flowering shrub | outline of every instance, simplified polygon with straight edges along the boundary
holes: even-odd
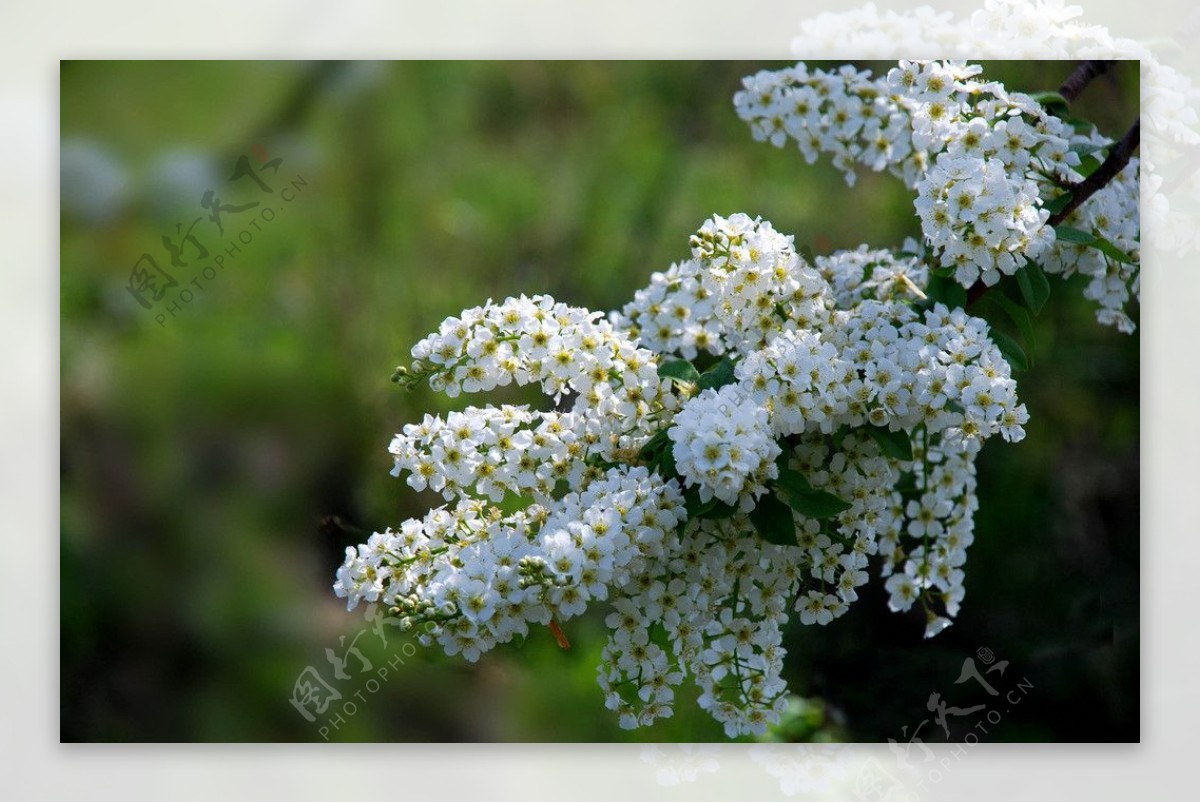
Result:
[[[454,397],[510,385],[536,385],[557,404],[553,412],[521,406],[474,407],[408,425],[391,443],[395,471],[414,489],[440,492],[448,504],[349,548],[333,589],[353,609],[360,601],[381,602],[425,643],[470,660],[543,624],[565,645],[564,622],[602,604],[610,632],[597,677],[607,706],[627,729],[647,725],[672,713],[676,688],[688,678],[700,688],[699,703],[730,735],[761,734],[786,708],[783,631],[792,616],[805,625],[826,625],[846,612],[873,571],[883,579],[892,611],[923,610],[928,638],[950,625],[964,600],[964,567],[977,507],[975,460],[988,437],[1020,441],[1028,416],[1011,373],[1027,356],[1014,340],[965,310],[964,296],[1015,274],[1025,308],[1005,295],[998,305],[1017,319],[1046,301],[1047,273],[1087,272],[1104,321],[1133,328],[1123,308],[1137,280],[1136,161],[1055,225],[1049,221],[1086,179],[1087,157],[1114,145],[1093,131],[1082,133],[1032,99],[978,79],[979,68],[951,62],[904,63],[878,80],[848,67],[832,73],[796,68],[749,77],[734,103],[759,139],[795,140],[809,161],[829,153],[852,184],[855,165],[891,170],[914,190],[924,239],[894,251],[859,248],[806,260],[769,222],[742,214],[711,217],[690,239],[690,257],[653,276],[623,309],[605,316],[540,296],[513,298],[464,311],[417,344],[395,379],[407,386],[425,383]]]

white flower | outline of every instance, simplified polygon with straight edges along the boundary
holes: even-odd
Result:
[[[898,573],[889,577],[884,586],[890,595],[889,602],[889,608],[894,611],[907,611],[917,599],[920,593],[918,582],[915,578],[903,573]]]

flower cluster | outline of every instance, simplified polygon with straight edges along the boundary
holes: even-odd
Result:
[[[778,71],[763,71],[747,78],[733,100],[740,116],[749,123],[754,137],[780,146],[793,139],[810,164],[825,153],[853,185],[857,166],[893,172],[916,192],[915,207],[926,243],[936,259],[965,288],[980,281],[989,287],[1032,261],[1048,260],[1058,273],[1082,272],[1094,278],[1086,295],[1100,304],[1098,320],[1131,332],[1133,323],[1123,308],[1138,283],[1137,159],[1126,170],[1128,178],[1105,187],[1106,199],[1091,198],[1076,211],[1074,221],[1097,242],[1125,242],[1114,252],[1057,245],[1049,204],[1083,179],[1084,156],[1103,152],[1114,144],[1089,128],[1081,130],[1050,114],[1028,95],[1008,92],[1000,83],[981,81],[979,66],[945,61],[901,61],[883,77],[844,66],[835,71],[811,70],[803,63]]]
[[[999,433],[1007,440],[1021,440],[1024,408],[1018,405],[1009,367],[996,345],[988,339],[987,322],[937,303],[921,317],[908,306],[897,302],[864,301],[852,310],[836,311],[831,329],[823,334],[791,331],[783,333],[766,348],[748,355],[735,369],[746,391],[770,411],[775,436],[815,432],[831,433],[840,428],[865,426],[910,431],[920,427],[942,432],[974,452],[981,440]]]
[[[489,303],[444,321],[438,332],[423,339],[412,349],[413,365],[398,369],[396,378],[411,386],[423,381],[453,398],[462,393],[483,392],[507,385],[537,384],[557,401],[565,395],[574,396],[575,426],[584,432],[585,442],[596,445],[596,453],[611,459],[620,450],[636,443],[642,433],[637,427],[659,410],[673,408],[677,401],[669,386],[659,380],[655,356],[628,334],[618,330],[600,314],[558,303],[548,296],[511,298],[500,304]],[[635,425],[631,432],[625,421]]]
[[[352,609],[361,601],[382,601],[406,628],[423,625],[419,636],[423,643],[439,643],[449,655],[461,653],[472,661],[494,646],[528,634],[528,625],[564,621],[582,613],[590,601],[607,599],[610,587],[623,588],[643,573],[646,561],[662,556],[665,536],[673,531],[683,514],[679,486],[640,467],[614,469],[546,506],[535,504],[508,516],[480,500],[461,499],[453,508],[437,508],[423,519],[406,521],[398,530],[374,534],[365,544],[349,548],[333,589]]]
[[[819,324],[826,305],[826,283],[795,253],[792,237],[777,233],[768,221],[754,220],[742,213],[727,218],[714,216],[691,238],[692,259],[673,265],[666,273],[653,273],[651,286],[637,292],[633,300],[613,320],[656,352],[677,352],[689,360],[702,351],[716,355],[763,346],[784,324],[803,328]]]
[[[941,264],[954,267],[954,278],[966,288],[980,280],[989,286],[996,284],[1003,275],[1012,275],[1031,258],[1036,258],[1053,239],[1053,229],[1045,225],[1050,213],[1040,206],[1037,183],[1027,178],[1012,180],[1003,162],[995,157],[986,160],[964,157],[947,157],[942,153],[917,186],[916,208],[931,247],[940,254]]]
[[[408,472],[408,484],[417,491],[428,489],[439,492],[449,501],[479,494],[499,504],[507,494],[528,497],[541,504],[548,504],[558,481],[566,481],[576,486],[598,469],[585,463],[589,448],[598,442],[598,437],[579,426],[580,415],[572,413],[539,412],[507,405],[499,408],[469,408],[443,418],[427,415],[422,423],[406,425],[388,447],[395,458],[393,476]]]
[[[781,147],[790,139],[794,141],[810,165],[822,154],[829,155],[834,166],[843,171],[848,184],[853,185],[856,177],[855,168],[861,164],[877,171],[888,169],[905,178],[906,184],[913,185],[928,163],[928,153],[914,148],[911,135],[913,123],[906,107],[890,98],[884,82],[847,64],[834,71],[811,70],[802,62],[793,67],[775,71],[762,71],[743,79],[743,88],[734,95],[734,103],[739,116],[749,123],[754,138]]]
[[[974,463],[969,453],[927,437],[915,447],[916,458],[912,467],[915,486],[921,490],[906,501],[901,494],[895,492],[879,541],[879,550],[884,559],[882,574],[888,578],[884,586],[889,593],[889,607],[894,611],[907,611],[917,600],[934,598],[946,614],[928,616],[926,635],[935,635],[949,625],[957,614],[965,592],[963,584],[966,549],[973,541],[972,517],[977,507]]]
[[[865,244],[858,248],[815,257],[814,266],[823,279],[830,285],[835,305],[845,310],[864,300],[897,301],[925,300],[923,289],[929,281],[928,268],[918,254],[919,247],[914,239],[908,238],[897,252],[884,249],[869,249]]]
[[[715,497],[728,505],[742,504],[748,512],[756,498],[766,491],[766,481],[778,477],[774,460],[781,450],[774,440],[766,407],[749,403],[736,385],[728,385],[718,390],[707,389],[686,404],[676,416],[668,433],[678,471],[688,487],[697,486],[701,501],[706,502]]]
[[[523,406],[471,407],[406,426],[391,443],[395,469],[414,489],[439,491],[450,504],[349,548],[334,589],[353,608],[359,601],[380,602],[406,627],[420,626],[421,639],[472,661],[495,646],[530,634],[531,624],[559,627],[601,600],[610,605],[598,684],[623,727],[639,727],[671,715],[678,686],[688,678],[699,688],[698,703],[733,735],[763,733],[787,706],[783,634],[792,617],[804,625],[827,625],[857,601],[875,556],[897,612],[921,604],[929,637],[948,625],[963,600],[963,566],[975,509],[974,459],[988,436],[1020,440],[1027,416],[1006,363],[983,321],[925,298],[929,274],[917,256],[859,249],[807,261],[767,222],[740,214],[709,219],[691,239],[691,258],[659,274],[609,321],[541,296],[490,303],[448,321],[413,349],[414,363],[399,376],[454,393],[529,382],[568,402],[566,411],[537,411]]]

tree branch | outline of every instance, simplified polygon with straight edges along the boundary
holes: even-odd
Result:
[[[1117,176],[1128,164],[1140,143],[1140,117],[1116,145],[1111,149],[1107,158],[1091,175],[1071,188],[1072,196],[1070,201],[1062,210],[1048,218],[1047,225],[1054,226],[1059,224],[1083,203]]]
[[[1112,62],[1111,60],[1085,60],[1078,65],[1059,88],[1058,92],[1069,103],[1073,102],[1083,91],[1092,80],[1098,76],[1107,72]]]

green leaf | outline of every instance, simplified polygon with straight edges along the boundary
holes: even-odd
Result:
[[[1031,93],[1032,99],[1039,103],[1048,112],[1056,116],[1062,117],[1068,113],[1069,108],[1069,104],[1065,97],[1057,92],[1050,91]]]
[[[1057,92],[1058,91],[1047,91],[1030,92],[1029,95],[1035,102],[1044,105],[1049,102],[1055,102],[1063,104],[1068,103],[1064,96]]]
[[[798,471],[789,469],[781,471],[774,484],[780,496],[793,510],[811,518],[829,518],[849,508],[850,504],[828,492],[814,489],[805,477]]]
[[[1090,233],[1069,226],[1061,225],[1055,227],[1056,238],[1062,241],[1086,245],[1090,245],[1096,243],[1096,237]]]
[[[777,440],[776,442],[780,449],[780,452],[775,459],[775,463],[780,473],[789,470],[788,466],[794,451],[793,447],[788,442],[787,438],[784,437]]]
[[[1053,215],[1058,214],[1070,203],[1074,196],[1073,192],[1067,192],[1043,203],[1043,207]]]
[[[868,425],[863,428],[876,442],[885,455],[896,460],[909,461],[913,459],[911,441],[906,431],[892,431],[886,428]]]
[[[678,475],[677,466],[672,447],[669,446],[662,451],[657,462],[660,475],[667,479]]]
[[[767,542],[783,546],[796,546],[795,521],[791,509],[770,493],[759,498],[749,517],[759,535]]]
[[[894,490],[904,493],[914,493],[918,491],[915,474],[911,471],[902,473],[894,485]]]
[[[1128,264],[1135,265],[1140,264],[1132,256],[1118,248],[1105,238],[1101,237],[1096,237],[1095,247],[1111,259]]]
[[[1040,313],[1051,293],[1049,282],[1042,268],[1037,262],[1029,261],[1016,274],[1017,283],[1028,307],[1036,315]]]
[[[712,509],[718,501],[715,497],[705,502],[701,500],[698,490],[695,485],[684,489],[683,495],[685,504],[685,510],[688,514],[688,518],[699,518],[705,513]]]
[[[735,515],[739,510],[736,506],[714,499],[709,505],[705,511],[699,514],[699,518],[704,519],[720,519],[729,518]]]
[[[707,351],[700,351],[692,361],[695,366],[702,374],[717,364],[722,358],[719,357]]]
[[[1011,300],[1000,291],[987,296],[988,300],[993,302],[1007,314],[1017,327],[1031,353],[1036,350],[1036,339],[1031,320],[1026,310]],[[1032,360],[1028,360],[1028,364],[1032,365]]]
[[[936,276],[946,278],[952,278],[954,274],[954,269],[950,267],[939,265],[928,268],[931,276]]]
[[[929,299],[935,303],[939,302],[945,304],[948,308],[953,309],[965,307],[967,302],[967,292],[957,281],[950,277],[931,275],[926,288],[926,293]]]
[[[1016,326],[1021,333],[1021,337],[1025,342],[1025,346],[1028,350],[1028,354],[1022,350],[1021,357],[1024,361],[1025,369],[1033,365],[1033,354],[1037,348],[1037,335],[1033,335],[1033,323],[1028,312],[1021,306],[997,289],[997,292],[989,294],[986,298],[1004,311]],[[997,346],[1001,345],[997,342]]]
[[[841,450],[844,446],[844,440],[849,435],[852,430],[849,425],[842,425],[831,437],[831,439],[834,449]]]
[[[814,490],[804,476],[799,472],[792,469],[781,469],[779,475],[775,482],[776,486],[784,491],[791,493],[805,494],[810,493]]]
[[[664,363],[659,366],[658,373],[659,377],[672,379],[693,384],[699,381],[700,375],[696,368],[690,361],[681,359]]]
[[[1075,168],[1078,173],[1084,178],[1088,177],[1098,169],[1102,163],[1095,155],[1086,155],[1081,158],[1080,165]]]
[[[1111,259],[1129,264],[1138,264],[1137,260],[1127,253],[1117,247],[1105,238],[1081,230],[1066,226],[1055,227],[1056,237],[1060,240],[1095,247]]]
[[[611,468],[620,465],[619,463],[606,460],[598,455],[590,455],[584,459],[585,465],[599,468],[606,471]]]
[[[1002,332],[992,329],[990,336],[999,349],[1001,353],[1015,370],[1027,370],[1029,366],[1028,359],[1019,345],[1014,339]]]
[[[639,460],[650,462],[663,448],[669,446],[669,439],[666,429],[660,429],[641,447],[638,453]]]
[[[1064,121],[1073,127],[1076,133],[1088,135],[1098,130],[1097,126],[1092,122],[1080,117],[1069,117]]]
[[[817,519],[831,518],[850,508],[851,504],[833,494],[826,491],[813,489],[803,493],[788,491],[780,489],[780,494],[791,509],[807,517]]]
[[[711,389],[718,389],[735,381],[734,364],[728,357],[724,357],[714,366],[699,377],[698,384],[700,390]]]
[[[1083,142],[1080,142],[1070,145],[1069,150],[1083,156],[1094,153],[1098,151],[1110,148],[1112,144],[1099,144]]]

